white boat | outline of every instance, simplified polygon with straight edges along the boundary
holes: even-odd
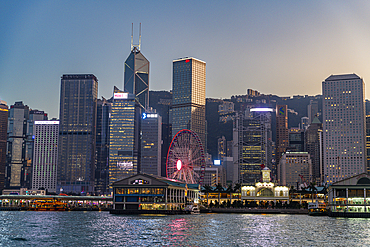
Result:
[[[308,204],[308,214],[311,216],[326,216],[327,214],[327,208],[325,203],[320,202],[316,201],[317,202],[312,202]]]
[[[185,209],[183,210],[188,211],[190,211],[191,214],[200,214],[200,210],[198,206],[196,205],[186,205]]]

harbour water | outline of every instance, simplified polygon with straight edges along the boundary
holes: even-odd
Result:
[[[305,215],[271,215],[241,214],[215,214],[158,216],[148,215],[127,216],[123,215],[112,215],[107,212],[45,212],[23,211],[0,211],[0,246],[7,246],[370,246],[370,219],[361,219],[318,217],[312,217]]]

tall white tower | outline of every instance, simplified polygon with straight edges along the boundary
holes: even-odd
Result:
[[[362,173],[366,171],[365,127],[364,83],[362,79],[355,74],[347,74],[343,75],[331,75],[322,83],[323,101],[323,144],[324,150],[323,175],[324,181],[330,184],[343,179]]]
[[[56,192],[57,178],[58,147],[59,127],[59,121],[53,120],[48,121],[34,121],[34,157],[33,168],[32,189],[39,189],[42,187],[47,190],[52,192]]]

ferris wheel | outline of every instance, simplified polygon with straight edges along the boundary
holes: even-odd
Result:
[[[166,166],[167,168],[167,177],[173,179],[179,180],[185,182],[189,184],[198,184],[202,185],[205,172],[205,158],[203,146],[197,134],[191,130],[183,129],[176,133],[176,134],[173,138],[168,151]]]

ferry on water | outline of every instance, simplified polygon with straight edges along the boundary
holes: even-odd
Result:
[[[194,204],[195,205],[186,205],[185,209],[183,210],[187,211],[190,211],[191,214],[200,214],[200,210],[198,206]]]
[[[317,202],[312,202],[308,204],[308,214],[311,216],[327,216],[328,214],[327,207],[325,203],[316,201]]]
[[[30,203],[30,208],[29,206],[28,210],[33,211],[64,211],[68,210],[67,203],[62,202],[57,200],[49,199],[45,199],[43,200],[35,200]]]

